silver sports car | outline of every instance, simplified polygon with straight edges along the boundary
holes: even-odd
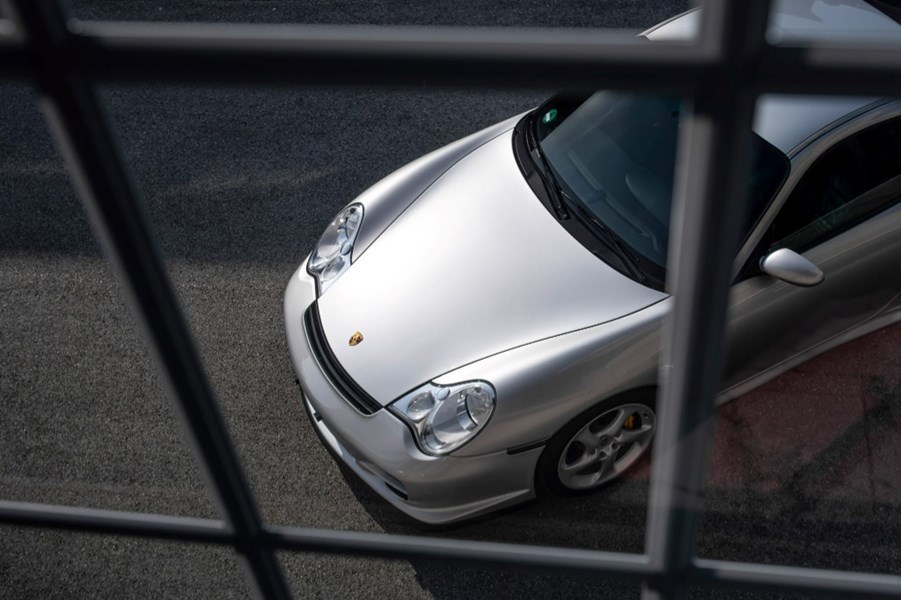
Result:
[[[497,124],[416,160],[370,188],[338,214],[288,284],[285,300],[287,338],[307,409],[319,434],[338,458],[396,508],[425,523],[445,523],[464,519],[548,493],[579,493],[597,488],[627,470],[647,451],[656,429],[655,392],[661,323],[672,305],[665,281],[677,134],[682,107],[679,98],[601,91],[591,94],[559,94],[528,113]],[[736,257],[722,402],[733,398],[816,353],[901,318],[901,100],[857,97],[763,97],[758,104],[744,217],[744,237]],[[772,29],[781,36],[879,34],[901,41],[901,26],[891,16],[860,0],[785,0],[777,3]],[[685,39],[698,27],[698,12],[689,12],[643,33],[649,39]]]

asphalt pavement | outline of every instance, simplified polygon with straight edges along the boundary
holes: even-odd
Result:
[[[416,89],[105,85],[99,90],[264,517],[278,524],[643,552],[647,498],[647,464],[622,481],[591,495],[526,505],[467,525],[435,532],[414,525],[338,467],[317,439],[301,408],[283,332],[282,295],[286,282],[335,212],[368,186],[415,157],[537,104],[550,90],[486,92]],[[193,455],[118,284],[94,237],[29,86],[0,84],[0,498],[204,517],[217,516]],[[702,557],[901,573],[901,495],[896,466],[900,457],[901,381],[897,376],[901,332],[894,327],[835,351],[722,408],[698,549]],[[231,549],[0,526],[0,598],[158,597],[245,597],[249,587]],[[197,1],[73,2],[74,15],[83,19],[623,27],[637,31],[684,9],[683,2],[473,2],[469,3]],[[421,561],[385,561],[284,553],[283,564],[298,598],[636,597],[638,585],[624,582],[478,570]],[[742,597],[699,591],[697,597]]]

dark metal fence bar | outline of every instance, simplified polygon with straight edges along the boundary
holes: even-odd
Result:
[[[79,72],[69,68],[60,58],[68,54],[69,34],[63,13],[55,1],[14,0],[8,9],[27,36],[31,65],[35,72],[43,110],[71,173],[96,233],[118,273],[176,405],[210,484],[209,488],[236,535],[236,549],[248,567],[260,594],[270,598],[288,598],[291,594],[273,551],[257,542],[263,528],[256,505],[178,305],[166,271],[138,203],[91,83]]]
[[[826,46],[821,43],[803,47],[769,47],[764,49],[754,71],[747,74],[748,86],[758,92],[778,93],[850,94],[871,95],[901,95],[901,46],[896,45],[857,47],[844,47]]]
[[[271,549],[343,554],[380,558],[437,561],[449,560],[482,568],[528,569],[532,571],[581,576],[601,575],[632,579],[665,579],[665,575],[653,570],[646,556],[630,554],[488,542],[290,527],[268,526],[258,541]],[[19,502],[0,501],[0,524],[44,527],[111,535],[139,536],[160,539],[224,545],[234,545],[236,538],[223,521],[153,514],[125,512]],[[816,595],[850,598],[901,598],[901,577],[709,560],[695,560],[684,573],[684,583],[695,585],[714,585],[718,587],[806,592]]]
[[[235,544],[237,539],[233,531],[224,521],[216,520],[76,507],[0,500],[0,523],[12,525],[48,527],[86,532],[136,536],[215,544]]]
[[[739,563],[697,559],[689,577],[693,584],[701,586],[714,585],[768,592],[796,592],[816,596],[838,598],[842,600],[880,598],[901,598],[901,577],[897,576],[770,565]]]
[[[561,575],[605,575],[624,578],[642,579],[653,575],[645,555],[530,545],[385,534],[270,526],[266,529],[271,535],[270,542],[281,549],[342,554],[354,554],[379,558],[438,561],[452,560],[456,563],[483,568],[526,569],[530,571]]]
[[[660,368],[659,421],[653,450],[646,547],[653,569],[670,577],[648,582],[642,597],[649,600],[687,596],[687,590],[678,579],[690,567],[692,560],[713,431],[714,398],[720,382],[727,304],[745,194],[748,153],[755,101],[753,93],[743,88],[742,75],[752,67],[761,49],[769,11],[768,0],[755,0],[708,5],[702,16],[702,27],[711,36],[703,41],[718,55],[721,66],[720,76],[707,82],[709,88],[694,97],[687,129],[680,137],[666,284],[673,295],[673,308],[665,326]]]
[[[0,19],[0,77],[28,77],[37,83],[48,120],[69,165],[96,230],[129,293],[227,519],[222,521],[0,502],[0,523],[52,527],[233,545],[245,559],[257,593],[269,598],[290,595],[274,553],[278,549],[431,560],[638,578],[645,582],[645,598],[682,596],[690,583],[864,597],[899,597],[901,578],[693,559],[707,449],[710,445],[712,400],[718,380],[726,301],[739,207],[714,201],[718,198],[740,198],[755,94],[768,91],[901,94],[901,52],[896,48],[765,48],[763,38],[768,1],[730,0],[706,3],[702,36],[696,44],[658,44],[591,31],[503,30],[89,23],[67,22],[55,0],[9,0],[18,29],[15,33]],[[693,105],[686,136],[682,136],[670,271],[676,294],[664,353],[661,416],[653,470],[647,556],[466,541],[264,526],[174,296],[91,86],[101,79],[245,83],[438,84],[499,87],[609,87],[683,92]]]
[[[606,575],[637,579],[652,575],[645,555],[501,543],[290,527],[268,526],[255,542],[270,549],[310,551],[334,554],[346,554],[389,559],[454,561],[481,568],[521,568],[553,574],[586,575]],[[128,535],[219,544],[236,544],[237,538],[222,521],[187,518],[155,514],[145,514],[18,502],[0,501],[0,524],[46,527],[115,535]]]
[[[649,43],[630,34],[589,30],[427,28],[299,25],[277,26],[174,23],[156,24],[138,23],[72,22],[69,52],[60,60],[97,80],[309,84],[405,84],[464,85],[468,87],[619,87],[653,90],[697,91],[722,68],[708,50],[693,44]],[[741,86],[755,91],[825,93],[901,94],[901,46],[832,47],[813,42],[804,48],[771,47],[762,52],[755,68],[744,71]],[[12,35],[0,35],[0,76],[27,76],[24,59]]]
[[[669,88],[690,89],[706,66],[697,48],[687,44],[653,44],[630,33],[584,30],[431,28],[299,25],[279,26],[71,22],[71,47],[64,60],[96,79],[123,81],[166,81],[263,82],[274,83],[421,84],[509,86],[597,87],[599,78],[643,89]],[[15,65],[0,66],[0,74]],[[661,62],[668,68],[660,72]]]

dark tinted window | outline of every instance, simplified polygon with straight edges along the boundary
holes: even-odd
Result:
[[[569,201],[580,207],[610,230],[630,248],[661,269],[666,266],[681,100],[675,97],[607,91],[588,95],[559,95],[546,102],[536,113],[536,136]],[[782,152],[755,134],[752,138],[751,163],[743,233],[749,231],[782,183],[789,170],[789,161]]]
[[[844,140],[823,155],[806,173],[775,221],[772,234],[773,247],[787,247],[801,251],[819,241],[837,233],[894,203],[898,200],[901,170],[901,120],[896,119],[872,128]]]

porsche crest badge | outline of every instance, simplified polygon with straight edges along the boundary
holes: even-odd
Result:
[[[363,341],[363,336],[361,332],[357,331],[350,338],[348,344],[353,347],[357,345]]]

